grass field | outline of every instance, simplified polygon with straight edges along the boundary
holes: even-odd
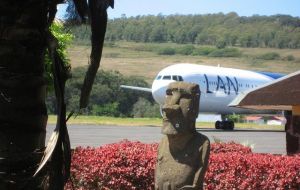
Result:
[[[160,118],[117,118],[113,117],[91,116],[79,116],[75,118],[73,116],[68,122],[69,125],[76,124],[107,125],[128,126],[147,126],[160,127],[162,124],[162,119]],[[263,125],[254,124],[246,123],[236,123],[234,128],[241,129],[251,129],[272,130],[284,130],[284,126],[268,125],[263,124]],[[197,128],[214,128],[214,123],[212,122],[199,122],[196,124]],[[56,116],[50,115],[48,119],[48,123],[51,124],[55,124],[56,122]]]
[[[183,45],[164,43],[157,44],[147,43],[117,42],[114,44],[105,46],[101,63],[101,68],[105,70],[117,70],[123,74],[128,76],[131,75],[136,75],[144,77],[150,84],[160,69],[175,63],[191,63],[216,66],[220,65],[224,67],[228,67],[252,70],[257,71],[266,71],[284,73],[290,73],[300,69],[300,49],[283,49],[261,48],[239,48],[242,53],[243,53],[241,57],[231,58],[219,58],[203,56],[198,56],[170,55],[159,55],[151,50],[164,47],[178,47]],[[68,55],[71,61],[71,64],[73,68],[80,66],[84,66],[88,65],[88,61],[90,50],[90,46],[72,45],[68,50]],[[267,60],[255,59],[255,57],[270,52],[275,52],[279,54],[281,58],[291,55],[296,59],[292,61],[282,59],[274,60]]]

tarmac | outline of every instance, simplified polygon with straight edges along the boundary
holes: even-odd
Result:
[[[88,146],[93,147],[97,147],[102,146],[106,144],[115,143],[119,142],[125,139],[132,141],[139,141],[145,143],[158,143],[163,136],[160,132],[160,127],[142,126],[138,127],[128,126],[114,126],[92,125],[69,125],[68,128],[69,133],[71,142],[71,147],[74,148],[78,146],[86,147]],[[284,131],[257,130],[245,129],[242,130],[236,129],[232,131],[228,131],[212,129],[198,129],[198,133],[199,132],[205,135],[210,139],[211,143],[217,141],[226,142],[233,141],[239,143],[244,143],[253,146],[252,152],[258,153],[286,154],[285,133]],[[47,137],[46,141],[48,141],[50,135],[54,129],[54,125],[47,125]]]

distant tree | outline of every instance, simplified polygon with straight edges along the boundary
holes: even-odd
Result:
[[[244,118],[245,118],[245,116],[236,114],[231,114],[233,115],[226,115],[226,119],[227,118],[232,121],[235,122],[243,122]]]
[[[187,33],[187,32],[183,27],[179,27],[181,28],[178,28],[174,35],[174,42],[179,43],[186,43]]]
[[[163,26],[154,26],[151,32],[150,33],[149,40],[153,42],[162,42],[166,41],[166,34],[165,30]]]
[[[218,49],[222,49],[226,47],[226,41],[223,39],[219,39],[216,44],[216,46]]]
[[[151,103],[151,102],[144,98],[139,98],[137,102],[133,105],[133,109],[132,112],[133,117],[137,118],[150,117],[160,117],[159,105],[155,103]]]
[[[120,87],[121,84],[133,85],[134,86],[148,87],[148,84],[142,78],[138,77],[128,77],[124,76],[118,72],[114,71],[106,71],[100,70],[96,76],[93,89],[91,93],[89,106],[86,108],[85,114],[103,115],[116,116],[122,116],[131,117],[132,113],[133,105],[138,101],[139,97],[143,97],[153,104],[153,100],[151,94],[145,93],[138,93],[134,91],[122,89]],[[67,82],[66,87],[66,100],[68,111],[72,111],[78,109],[79,97],[80,91],[85,71],[85,68],[75,68],[72,72],[72,78]],[[53,98],[54,94],[50,94],[47,100],[48,110],[53,112],[49,113],[56,113],[56,108],[54,103],[55,99]]]
[[[220,41],[224,40],[227,47],[228,46],[257,47],[295,48],[299,47],[300,42],[297,40],[300,32],[299,28],[300,18],[285,15],[265,16],[254,15],[250,17],[239,17],[235,12],[226,14],[192,15],[148,16],[124,17],[119,19],[115,19],[108,21],[111,23],[107,35],[107,39],[149,42],[173,42],[182,44],[187,43],[194,43],[204,45],[212,45],[216,46]],[[277,33],[284,33],[287,37],[282,41],[282,35],[278,36]]]

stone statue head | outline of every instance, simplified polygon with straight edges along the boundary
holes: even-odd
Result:
[[[174,135],[195,132],[195,122],[198,115],[199,110],[199,106],[200,92],[199,85],[191,83],[181,82],[174,82],[170,83],[166,91],[166,96],[165,103],[162,109],[163,113],[163,122],[162,133],[166,135]]]

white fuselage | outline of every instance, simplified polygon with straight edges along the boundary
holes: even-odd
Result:
[[[159,72],[152,85],[152,94],[155,101],[162,105],[164,104],[165,94],[168,84],[175,81],[182,81],[195,83],[199,85],[201,91],[200,102],[200,112],[208,112],[221,114],[240,113],[256,113],[252,110],[228,107],[228,105],[239,93],[258,87],[275,79],[271,77],[257,72],[238,69],[218,67],[181,63],[183,64],[176,64],[168,67]]]

